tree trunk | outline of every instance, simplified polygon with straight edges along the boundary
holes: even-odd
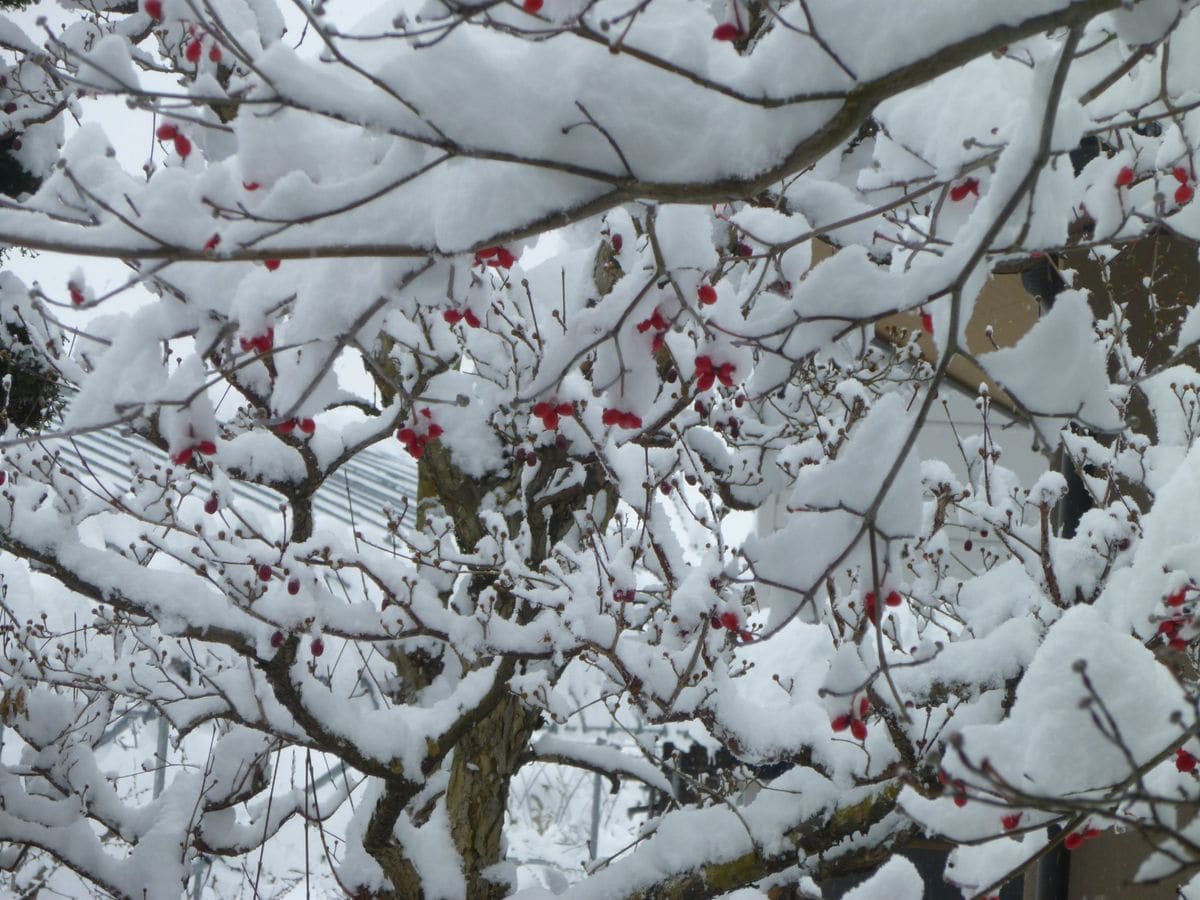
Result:
[[[455,749],[446,799],[454,843],[462,859],[467,885],[466,896],[472,900],[491,900],[502,897],[508,892],[510,885],[487,882],[482,871],[502,860],[502,833],[511,778],[519,768],[539,719],[537,711],[525,708],[517,697],[510,696],[501,702],[468,733]]]

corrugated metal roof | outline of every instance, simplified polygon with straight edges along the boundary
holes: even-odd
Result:
[[[323,484],[314,498],[314,510],[319,526],[329,527],[331,520],[358,529],[368,538],[381,539],[386,535],[389,509],[404,516],[405,525],[414,523],[417,486],[416,466],[411,460],[379,448],[368,448],[346,463]],[[131,453],[144,453],[167,460],[162,451],[137,436],[111,428],[54,441],[52,445],[62,464],[93,479],[115,493],[122,493],[129,481]],[[277,510],[284,497],[262,485],[234,482],[235,494],[240,501],[251,503],[268,512]],[[209,481],[197,472],[194,479],[204,486]]]

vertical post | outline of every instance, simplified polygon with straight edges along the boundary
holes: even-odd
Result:
[[[192,881],[191,900],[201,900],[203,887],[206,880],[208,871],[211,865],[210,859],[205,856],[197,856],[193,862],[192,873]]]
[[[153,797],[158,799],[165,786],[165,768],[168,749],[169,727],[165,716],[160,715],[158,725],[157,746],[156,750],[157,764],[155,771],[153,790]]]
[[[589,848],[590,860],[594,862],[598,856],[599,825],[600,821],[601,791],[601,775],[597,772],[593,777],[592,813]],[[602,738],[597,738],[597,745],[604,743]]]

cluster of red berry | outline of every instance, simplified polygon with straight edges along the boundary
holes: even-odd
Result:
[[[307,435],[311,435],[315,432],[316,424],[313,418],[305,418],[284,420],[278,423],[274,426],[277,433],[285,435],[291,435],[297,428],[303,433]]]
[[[627,429],[636,429],[642,427],[643,422],[640,417],[631,412],[623,411],[612,408],[606,408],[602,415],[602,423],[607,426],[615,425]]]
[[[637,324],[637,330],[641,333],[645,333],[653,329],[655,333],[651,345],[651,350],[654,354],[664,346],[665,335],[670,326],[659,310],[655,309],[652,316]]]
[[[318,657],[322,655],[325,649],[323,639],[319,637],[315,637],[310,644],[310,652],[314,657]],[[270,642],[272,647],[277,649],[282,647],[286,639],[282,631],[276,630],[272,635]]]
[[[169,123],[165,123],[156,129],[156,136],[159,141],[165,142],[169,141],[173,142],[176,153],[182,158],[186,158],[191,153],[192,147],[190,139],[180,132],[176,125]]]
[[[952,794],[952,799],[956,806],[963,807],[967,804],[968,800],[965,783],[958,779],[951,779],[947,773],[943,770],[939,770],[937,776],[940,784],[949,788]]]
[[[438,438],[444,431],[442,427],[432,421],[432,412],[427,408],[420,409],[420,415],[427,421],[423,431],[419,431],[417,427],[408,427],[402,428],[397,431],[396,437],[404,446],[409,455],[416,459],[420,459],[423,455],[426,447],[429,442]],[[418,419],[417,426],[422,425]]]
[[[1195,192],[1190,183],[1190,175],[1187,169],[1181,166],[1177,166],[1172,171],[1173,176],[1180,185],[1175,192],[1174,197],[1177,203],[1181,205],[1187,204],[1193,199]]]
[[[965,199],[969,195],[979,196],[979,180],[973,177],[968,177],[958,184],[952,187],[949,194],[950,198],[953,202],[959,202]]]
[[[510,269],[516,261],[515,257],[508,249],[497,246],[483,248],[475,253],[475,262],[480,265],[491,266],[501,269]]]
[[[204,38],[206,35],[193,36],[185,48],[185,58],[190,62],[194,64],[198,63],[202,55]],[[223,54],[220,46],[214,42],[210,48],[208,55],[209,59],[215,63],[219,63],[221,61]]]
[[[472,328],[479,328],[482,323],[478,316],[470,309],[462,310],[453,309],[444,311],[442,315],[444,320],[450,325],[454,325],[461,321],[465,321],[468,326]]]
[[[739,616],[734,611],[727,611],[711,617],[710,623],[714,629],[725,629],[736,634],[743,643],[751,643],[754,639],[753,632],[743,627]]]
[[[1164,636],[1171,648],[1175,650],[1185,650],[1189,642],[1179,634],[1190,621],[1184,614],[1174,614],[1170,617],[1159,622],[1158,633]],[[1164,602],[1169,608],[1178,609],[1186,603],[1188,593],[1197,590],[1194,586],[1188,585],[1175,591],[1165,598]]]
[[[1063,846],[1070,851],[1076,850],[1087,840],[1093,839],[1101,834],[1101,830],[1094,827],[1086,827],[1083,831],[1068,833],[1063,842]]]
[[[1183,748],[1179,748],[1176,753],[1175,763],[1177,770],[1183,773],[1190,773],[1196,770],[1198,761],[1196,756]]]
[[[251,337],[240,337],[239,341],[242,351],[247,352],[251,350],[256,350],[262,353],[269,353],[273,347],[274,333],[273,327],[268,327],[264,333]]]
[[[870,710],[869,698],[864,697],[859,700],[856,716],[852,706],[852,712],[835,717],[831,722],[831,728],[836,734],[849,729],[853,737],[857,740],[862,741],[866,738],[868,731],[865,720]]]
[[[714,381],[719,381],[723,386],[733,387],[735,368],[734,364],[727,362],[716,366],[708,355],[696,357],[696,386],[699,391],[707,391],[713,387]]]
[[[1182,166],[1177,166],[1172,169],[1172,177],[1180,184],[1173,195],[1175,200],[1180,206],[1187,204],[1194,198],[1195,190],[1191,183],[1191,176],[1188,170]],[[1135,178],[1135,173],[1132,167],[1124,166],[1119,170],[1115,180],[1115,186],[1121,188],[1131,186]]]
[[[532,411],[533,415],[541,419],[545,430],[557,430],[561,418],[571,416],[574,412],[574,406],[570,403],[557,403],[553,401],[541,401],[533,406]]]
[[[192,462],[194,454],[197,453],[207,456],[215,455],[217,448],[215,442],[208,440],[202,440],[185,447],[175,452],[171,455],[172,462],[178,465],[186,465]]]
[[[868,591],[864,598],[864,609],[868,619],[873,622],[878,622],[878,607],[876,597],[873,591]],[[903,604],[903,597],[898,591],[892,590],[887,594],[884,602],[888,607],[895,608]]]

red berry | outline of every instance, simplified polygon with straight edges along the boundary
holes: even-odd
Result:
[[[1172,173],[1173,177],[1181,184],[1186,184],[1189,180],[1189,173],[1187,169],[1181,166],[1177,166],[1173,168]]]
[[[889,607],[897,607],[901,605],[903,601],[901,594],[897,591],[893,590],[887,596],[885,602]]]
[[[1022,813],[1015,813],[1004,816],[1001,821],[1003,827],[1006,831],[1010,831],[1018,827],[1019,824],[1022,817]]]
[[[1124,166],[1119,171],[1116,177],[1115,182],[1116,186],[1123,187],[1130,185],[1134,179],[1134,172],[1132,168],[1128,166]]]
[[[173,142],[176,153],[182,158],[186,158],[191,153],[192,147],[191,141],[184,135],[180,134],[175,137]]]
[[[6,103],[3,108],[6,114],[11,114],[17,112],[18,107],[17,103],[11,101]]]
[[[1194,189],[1189,185],[1183,183],[1176,191],[1174,196],[1177,203],[1184,205],[1190,202],[1194,196]]]
[[[195,447],[201,454],[210,456],[216,454],[217,448],[215,442],[208,440],[201,440]]]
[[[68,282],[68,290],[71,301],[75,306],[82,306],[85,302],[85,295],[77,284],[73,282]]]
[[[866,718],[870,710],[870,702],[869,698],[864,696],[860,701],[859,706],[859,718]]]
[[[831,727],[834,732],[841,732],[850,727],[853,718],[848,714],[835,717],[831,722]]]
[[[979,195],[979,181],[972,177],[967,179],[950,189],[950,197],[952,201],[957,202],[964,200],[970,194]]]
[[[1064,840],[1063,845],[1068,851],[1072,851],[1080,847],[1084,840],[1083,836],[1079,833],[1073,832],[1068,834]]]
[[[185,465],[191,462],[193,455],[193,447],[187,447],[176,452],[171,456],[172,462],[178,465]]]
[[[271,566],[267,564],[260,564],[257,570],[257,574],[259,579],[264,582],[268,582],[271,580],[273,572]]]
[[[272,647],[277,648],[282,647],[285,641],[284,635],[281,631],[277,630],[272,634],[270,641]]]
[[[620,253],[623,246],[623,237],[619,234],[613,234],[611,237],[611,244],[612,248],[615,253]]]
[[[857,740],[861,741],[865,740],[868,731],[866,723],[859,719],[853,719],[850,725],[851,735]]]
[[[0,471],[0,486],[2,486],[6,483],[7,479],[7,473],[3,471]]]
[[[214,233],[205,243],[203,248],[206,252],[214,250],[219,244],[221,239],[219,235]]]
[[[157,21],[162,19],[163,15],[162,3],[161,0],[145,0],[144,9],[145,13],[151,18]]]
[[[481,321],[478,317],[472,310],[468,309],[463,313],[462,317],[469,327],[474,328],[479,328],[481,325]]]
[[[275,425],[275,430],[281,434],[287,435],[292,433],[296,426],[296,422],[294,419],[290,419],[280,422]]]
[[[920,314],[922,329],[932,337],[934,333],[934,324],[932,315],[930,313],[922,311]]]
[[[1173,607],[1178,607],[1183,605],[1186,599],[1186,589],[1181,588],[1181,589],[1171,594],[1167,599],[1167,605]]]
[[[508,269],[515,263],[515,256],[505,248],[494,246],[482,248],[475,254],[476,263],[483,265],[490,265],[500,268]]]
[[[287,582],[287,592],[291,595],[295,595],[299,593],[301,585],[299,579],[293,578]]]
[[[738,629],[740,623],[737,614],[731,611],[728,611],[721,614],[719,618],[721,626],[729,630],[734,631]]]
[[[725,22],[719,25],[715,28],[712,34],[713,39],[719,41],[734,41],[742,35],[741,29],[734,23]]]
[[[243,188],[248,191],[256,191],[261,188],[261,184],[257,182],[243,182]]]
[[[1169,640],[1168,645],[1172,650],[1181,651],[1186,650],[1188,646],[1188,641],[1180,638],[1173,638]]]
[[[216,513],[219,508],[219,502],[217,497],[214,493],[206,502],[204,506],[205,512],[211,515]]]
[[[953,802],[960,808],[965,806],[968,801],[967,793],[960,787],[956,789],[956,790],[953,796]]]
[[[452,325],[456,324],[463,319],[463,313],[457,310],[445,310],[442,315],[443,319],[449,324]]]
[[[1175,763],[1178,771],[1185,773],[1189,773],[1195,770],[1198,762],[1197,757],[1180,747],[1177,751]]]
[[[210,49],[208,56],[210,60],[216,63],[220,62],[223,54],[220,45],[214,44]]]
[[[875,596],[873,592],[867,592],[864,599],[864,609],[868,619],[873,622],[877,620],[877,608]]]
[[[157,128],[156,133],[156,137],[161,141],[167,141],[174,140],[179,134],[178,128],[174,124],[164,123]]]
[[[322,655],[325,649],[323,640],[319,637],[313,639],[310,645],[311,652],[314,657],[318,657]]]
[[[698,290],[698,298],[701,303],[707,305],[711,305],[717,303],[717,293],[711,284],[702,284]]]
[[[444,433],[444,429],[439,424],[431,424],[428,429],[427,434],[430,439],[437,439]]]
[[[525,12],[532,15],[538,13],[542,8],[544,4],[544,0],[524,0],[523,4],[523,8]]]
[[[200,59],[202,51],[202,43],[198,40],[191,40],[185,49],[185,56],[188,61],[196,64]]]
[[[281,260],[277,259],[266,259],[264,264],[268,271],[275,271],[281,266]]]
[[[1101,833],[1100,829],[1093,827],[1088,827],[1083,831],[1082,836],[1085,840],[1092,839],[1099,836]]]
[[[310,435],[314,433],[316,429],[316,424],[313,418],[304,418],[300,420],[299,425],[300,430],[304,433]]]

